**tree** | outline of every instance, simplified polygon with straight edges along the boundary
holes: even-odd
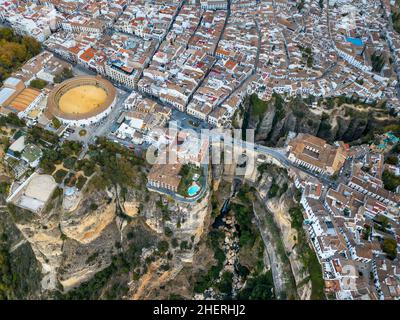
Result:
[[[396,258],[397,254],[397,243],[395,239],[391,238],[385,238],[382,245],[382,249],[388,256],[392,260]]]
[[[164,240],[159,242],[157,247],[159,252],[161,255],[168,251],[169,247],[169,245],[167,241]]]
[[[231,294],[232,290],[233,274],[230,272],[226,271],[222,274],[221,279],[221,280],[218,284],[218,289],[220,292],[228,295]]]
[[[61,123],[59,119],[58,121],[58,119],[54,117],[52,120],[52,124],[55,129],[59,129],[61,127]]]
[[[390,191],[395,191],[396,189],[400,184],[400,177],[396,176],[396,175],[389,171],[385,170],[382,175],[382,180],[384,184],[384,188]]]
[[[41,44],[33,38],[28,36],[24,36],[22,39],[22,43],[26,48],[32,57],[40,53],[41,49]]]
[[[8,28],[0,28],[0,40],[3,39],[7,41],[15,41],[15,37],[13,32],[12,29]]]
[[[393,156],[389,156],[386,160],[386,163],[391,165],[395,165],[395,167],[398,163],[398,156],[396,155],[391,155]]]
[[[379,73],[380,73],[382,69],[385,64],[385,60],[381,53],[374,52],[371,57],[372,67],[372,71]]]
[[[67,174],[69,172],[63,169],[59,169],[54,175],[54,178],[57,183],[62,183],[62,182]]]
[[[19,119],[17,115],[14,113],[10,113],[5,117],[1,117],[1,126],[8,124],[19,127],[21,127],[25,126],[25,122],[23,120]]]
[[[66,67],[64,67],[61,72],[57,74],[54,78],[54,82],[56,83],[60,83],[68,79],[73,77],[73,73],[71,69]]]
[[[46,87],[47,83],[48,85],[47,81],[40,79],[35,79],[31,81],[29,85],[31,86],[29,87],[35,88],[40,90]]]
[[[269,272],[247,280],[245,288],[240,291],[238,295],[238,300],[270,300],[275,298],[273,291],[274,286],[270,270]]]
[[[15,35],[11,29],[7,28],[0,28],[0,86],[4,79],[5,79],[29,59],[36,55],[41,51],[41,44],[31,37],[27,36],[23,37]]]

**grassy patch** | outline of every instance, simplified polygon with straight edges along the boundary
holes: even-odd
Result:
[[[256,94],[252,94],[250,98],[251,105],[252,107],[252,111],[253,115],[257,117],[261,117],[265,113],[268,108],[268,104],[267,102],[260,99],[258,97]]]

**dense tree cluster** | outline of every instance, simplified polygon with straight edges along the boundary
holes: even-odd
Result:
[[[239,292],[238,297],[239,300],[270,300],[275,298],[273,290],[274,286],[273,281],[272,274],[271,270],[267,272],[259,275],[253,278],[250,278],[246,283],[245,287]]]
[[[29,142],[31,142],[35,144],[48,144],[55,145],[58,143],[59,139],[57,135],[53,133],[38,126],[36,126],[29,129],[27,137]]]
[[[0,127],[4,127],[8,125],[19,127],[23,127],[25,126],[25,122],[23,120],[19,119],[17,115],[14,113],[10,113],[6,116],[0,116]]]
[[[41,47],[40,43],[33,38],[28,36],[20,36],[15,34],[11,29],[7,28],[0,28],[0,85],[2,85],[3,80],[10,76],[12,72],[19,68],[24,63],[36,55],[41,52]]]
[[[138,166],[144,165],[143,159],[136,157],[131,151],[120,145],[103,138],[98,138],[97,145],[90,145],[90,159],[100,166],[102,176],[109,184],[118,185],[122,187],[133,186],[138,176]]]
[[[47,82],[47,81],[40,79],[35,79],[31,81],[29,85],[30,87],[41,90],[41,89],[45,88],[48,83]]]

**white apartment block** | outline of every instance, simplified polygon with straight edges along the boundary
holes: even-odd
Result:
[[[115,81],[120,83],[129,88],[130,88],[134,89],[137,83],[137,73],[136,71],[130,75],[125,73],[121,71],[119,71],[108,64],[105,64],[104,69],[105,67],[105,74],[110,78]]]

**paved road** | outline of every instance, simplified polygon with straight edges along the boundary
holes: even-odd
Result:
[[[213,55],[214,57],[217,49],[218,49],[219,43],[221,40],[224,34],[226,27],[228,23],[229,18],[231,14],[231,0],[227,0],[227,12],[223,27],[220,34],[217,42],[214,48],[212,56]]]

